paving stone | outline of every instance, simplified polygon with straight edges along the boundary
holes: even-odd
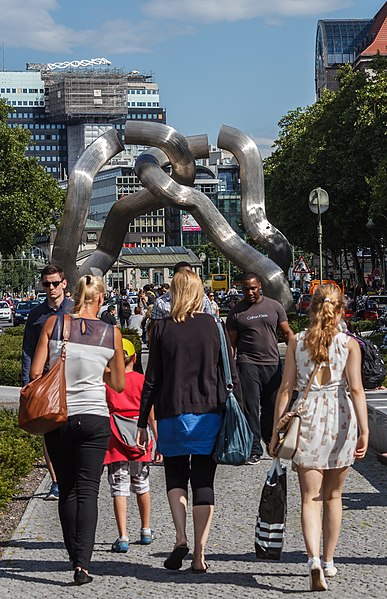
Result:
[[[281,562],[258,561],[255,556],[254,545],[255,518],[261,490],[271,460],[265,458],[259,465],[238,467],[218,467],[216,478],[216,505],[214,519],[207,548],[207,558],[210,568],[207,574],[197,575],[190,572],[191,553],[184,561],[183,570],[172,572],[163,569],[163,562],[173,546],[174,538],[172,522],[166,498],[163,466],[151,467],[152,525],[156,531],[156,540],[149,546],[139,545],[140,526],[135,497],[128,499],[130,546],[127,554],[114,554],[109,549],[117,534],[106,474],[102,478],[99,508],[99,518],[95,549],[90,570],[95,579],[92,584],[76,588],[72,582],[72,573],[63,544],[57,513],[57,503],[42,501],[50,481],[45,479],[30,502],[10,545],[4,555],[0,570],[0,597],[24,596],[31,599],[76,598],[112,599],[122,597],[129,599],[222,598],[239,599],[264,597],[270,599],[284,596],[298,598],[305,592],[309,592],[305,553],[300,524],[300,503],[296,473],[288,468],[288,513],[286,541]],[[329,582],[329,594],[339,599],[354,599],[367,596],[373,599],[386,599],[387,567],[385,533],[386,527],[387,469],[377,462],[375,452],[370,450],[365,460],[351,469],[346,482],[344,497],[343,528],[336,554],[337,577]],[[188,529],[191,549],[193,540],[192,520],[189,514]]]

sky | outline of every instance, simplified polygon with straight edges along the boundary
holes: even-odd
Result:
[[[278,122],[288,111],[314,102],[314,58],[317,21],[323,19],[372,18],[383,4],[383,0],[110,0],[0,0],[0,70],[24,70],[27,62],[57,62],[104,57],[111,61],[112,66],[128,70],[153,71],[160,90],[160,104],[167,109],[167,123],[185,135],[207,133],[210,143],[215,145],[220,127],[224,124],[240,129],[255,140],[263,156],[267,156],[279,131]]]

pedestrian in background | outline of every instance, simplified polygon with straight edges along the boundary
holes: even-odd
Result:
[[[128,418],[137,419],[140,411],[141,396],[144,380],[144,375],[134,371],[133,367],[136,361],[136,354],[134,346],[129,340],[123,338],[123,344],[125,359],[125,375],[126,383],[125,388],[120,394],[106,385],[107,403],[109,407],[112,433],[110,439],[104,462],[108,467],[108,478],[114,505],[114,510],[119,536],[112,545],[112,551],[116,553],[124,553],[128,552],[127,513],[127,499],[130,495],[130,491],[135,492],[141,521],[140,544],[148,546],[155,538],[154,530],[150,529],[150,511],[151,507],[149,477],[152,449],[152,441],[148,446],[145,454],[136,447],[124,443],[115,425],[114,414]],[[154,439],[157,439],[157,430],[152,409],[149,419],[149,424],[152,430]]]
[[[115,315],[116,311],[115,305],[109,305],[106,310],[102,313],[101,317],[100,317],[102,321],[112,325],[116,325],[117,324],[116,317]]]
[[[74,314],[70,323],[70,334],[66,349],[66,361],[65,366],[68,421],[57,429],[45,435],[47,449],[57,475],[59,488],[59,513],[65,544],[74,569],[74,582],[78,585],[89,583],[93,580],[88,571],[94,543],[97,520],[97,502],[103,462],[110,438],[109,412],[106,401],[105,383],[119,393],[126,386],[121,334],[117,328],[100,320],[96,315],[104,299],[104,286],[101,278],[87,275],[80,279],[75,292]],[[31,367],[31,378],[35,379],[41,375],[48,359],[50,369],[61,354],[63,334],[63,318],[52,316],[44,324]]]
[[[190,481],[193,496],[194,548],[191,567],[193,572],[204,573],[208,568],[205,558],[205,548],[214,510],[214,479],[216,467],[212,454],[226,404],[226,385],[222,366],[220,336],[214,316],[202,312],[204,288],[200,278],[189,269],[175,273],[171,286],[171,317],[155,320],[151,341],[148,367],[146,373],[138,425],[138,446],[145,451],[147,443],[146,427],[150,412],[154,406],[158,432],[158,450],[164,457],[167,494],[175,528],[176,540],[173,550],[163,564],[166,569],[179,570],[189,550],[186,529],[188,486]],[[230,359],[233,371],[233,379],[237,389],[237,377],[234,362]]]
[[[22,387],[31,381],[30,375],[31,365],[42,329],[48,318],[53,315],[63,316],[64,313],[72,312],[74,304],[71,298],[65,298],[65,291],[68,284],[61,267],[50,264],[44,267],[41,273],[41,283],[45,291],[46,297],[42,303],[31,310],[28,316],[24,332],[22,348]],[[43,448],[45,460],[52,480],[50,488],[45,498],[47,500],[59,500],[59,492],[56,474],[47,451],[45,443],[43,443]]]
[[[238,370],[241,382],[246,417],[253,434],[253,442],[251,455],[246,463],[252,465],[259,463],[263,452],[261,438],[267,449],[270,442],[273,423],[274,408],[277,394],[281,381],[282,370],[278,348],[277,327],[281,332],[287,344],[294,334],[290,328],[285,310],[280,303],[263,295],[261,283],[258,276],[254,273],[245,273],[241,279],[243,298],[229,312],[226,325],[232,346],[236,352]]]
[[[214,292],[210,292],[209,291],[208,296],[212,310],[214,315],[219,316],[219,307],[216,301],[215,302],[215,297]]]
[[[342,522],[342,492],[344,481],[350,467],[356,459],[364,458],[368,444],[368,425],[366,401],[361,378],[361,354],[358,342],[337,329],[343,314],[344,299],[339,289],[332,285],[324,285],[317,288],[312,298],[309,310],[309,325],[307,330],[299,333],[290,341],[286,356],[283,379],[277,397],[270,450],[270,454],[274,457],[279,438],[277,430],[278,421],[287,411],[295,385],[299,390],[299,398],[292,409],[296,410],[317,364],[318,369],[301,412],[301,430],[297,451],[293,458],[297,468],[302,500],[301,521],[307,553],[311,590],[323,591],[327,589],[326,577],[333,577],[338,573],[333,560]],[[320,560],[321,512],[322,511],[323,544],[322,560]]]

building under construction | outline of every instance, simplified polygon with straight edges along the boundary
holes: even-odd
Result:
[[[90,69],[80,71],[75,69],[64,72],[45,72],[41,74],[45,85],[45,113],[51,120],[70,121],[76,119],[89,119],[125,117],[128,112],[128,75],[117,69],[102,70]]]

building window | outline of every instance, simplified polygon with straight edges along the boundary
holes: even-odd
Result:
[[[92,242],[97,241],[97,236],[96,232],[87,232],[86,237],[88,242]]]
[[[168,271],[168,275],[171,279],[174,275],[174,270],[171,268],[169,268]]]
[[[140,272],[140,277],[143,278],[144,278],[148,279],[149,277],[149,269],[141,269]]]

